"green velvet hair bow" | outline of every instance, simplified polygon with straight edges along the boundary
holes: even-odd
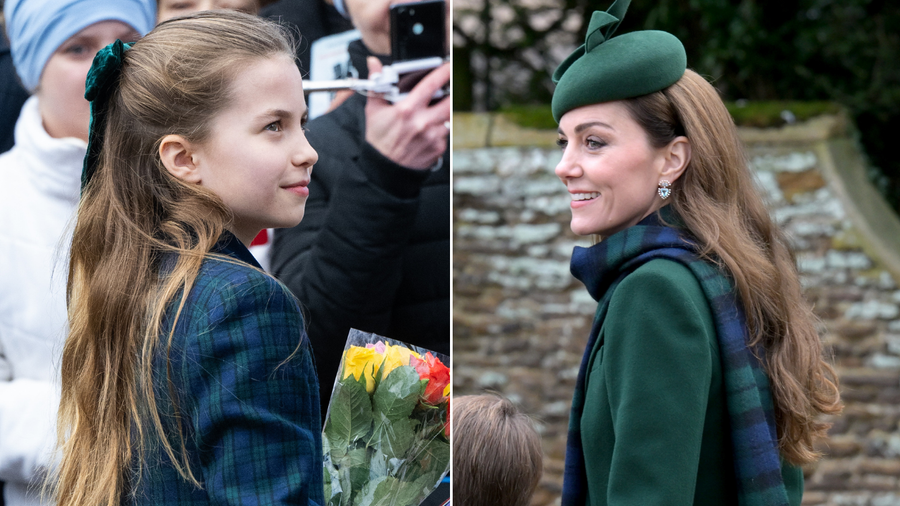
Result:
[[[85,97],[90,103],[91,112],[88,145],[84,161],[81,183],[82,193],[95,172],[99,161],[104,141],[104,134],[106,126],[109,99],[118,82],[124,60],[124,52],[132,47],[118,39],[99,51],[94,58],[86,79]]]
[[[606,12],[596,10],[592,15],[584,44],[580,46],[563,61],[555,71],[552,77],[557,86],[552,99],[552,113],[557,122],[568,111],[582,106],[640,96],[664,89],[678,81],[686,70],[686,55],[682,44],[675,36],[666,32],[650,30],[632,32],[615,37],[613,35],[624,17],[631,0],[616,0]]]

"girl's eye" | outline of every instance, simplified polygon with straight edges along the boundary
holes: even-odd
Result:
[[[87,50],[86,46],[79,44],[74,44],[69,46],[64,49],[64,53],[74,55],[79,55],[86,54]]]
[[[280,121],[276,121],[267,125],[264,130],[275,132],[280,132],[282,129]]]
[[[566,148],[567,144],[568,143],[566,139],[560,138],[556,140],[556,143],[557,147],[564,150]]]

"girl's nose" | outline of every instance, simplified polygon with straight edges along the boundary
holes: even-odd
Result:
[[[295,166],[306,167],[312,167],[318,160],[318,155],[316,151],[305,137],[300,142],[297,150],[292,157],[292,162]]]

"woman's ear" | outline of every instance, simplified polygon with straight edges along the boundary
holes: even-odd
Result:
[[[669,143],[665,150],[665,161],[659,178],[672,182],[676,181],[683,173],[690,161],[691,157],[691,147],[690,142],[685,136],[678,136]]]
[[[201,184],[201,175],[195,159],[195,154],[192,144],[180,135],[169,134],[165,136],[160,143],[159,154],[162,163],[165,167],[173,176],[182,181],[188,183]]]

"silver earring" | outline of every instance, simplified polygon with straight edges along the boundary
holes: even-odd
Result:
[[[661,180],[658,185],[658,193],[660,197],[664,200],[668,198],[671,194],[671,188],[670,190],[671,183],[667,180]]]

